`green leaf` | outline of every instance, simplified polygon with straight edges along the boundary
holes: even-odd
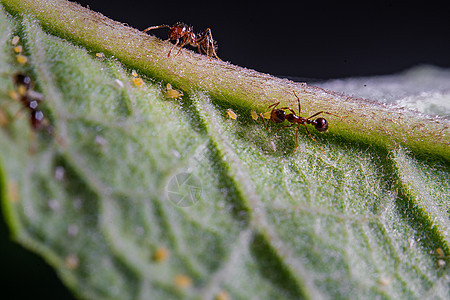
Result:
[[[111,24],[106,18],[89,19],[89,13],[77,6],[56,0],[53,13],[46,11],[47,1],[36,11],[34,1],[2,1],[11,13],[0,11],[0,68],[0,104],[2,116],[7,117],[0,131],[0,155],[2,208],[15,240],[44,257],[56,270],[66,285],[81,298],[102,299],[219,298],[227,295],[231,298],[422,298],[447,299],[450,294],[448,269],[450,192],[448,134],[448,120],[424,120],[422,116],[345,98],[319,89],[280,80],[184,51],[179,56],[167,58],[168,44],[149,38],[150,48],[143,47],[142,36],[134,31],[135,45],[123,47],[129,40],[118,25],[97,36],[87,29],[83,34],[80,23]],[[249,111],[264,112],[275,98],[296,107],[290,90],[298,90],[308,114],[316,106],[331,112],[349,116],[346,120],[330,116],[330,132],[323,135],[312,132],[317,144],[300,127],[299,150],[295,153],[295,130],[276,131],[279,125],[269,124],[270,131],[265,130],[261,120],[253,121]],[[11,78],[17,71],[29,74],[46,100],[41,105],[56,133],[32,130],[29,123],[29,112],[9,97],[9,90],[15,90]],[[11,40],[17,35],[29,61],[23,65],[17,63]],[[67,5],[64,15],[74,18],[71,35],[63,31],[67,19],[58,13],[59,5]],[[179,100],[166,97],[166,83],[185,93]],[[145,82],[140,87],[133,82],[133,67]],[[122,38],[117,44],[105,42],[113,33]],[[229,107],[238,115],[236,121],[227,116]]]

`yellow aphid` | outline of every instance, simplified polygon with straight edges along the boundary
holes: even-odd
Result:
[[[252,109],[251,114],[252,119],[256,121],[258,118],[258,113],[257,115],[256,111],[253,110]]]
[[[166,94],[165,92],[166,97],[171,98],[173,99],[182,97],[184,95],[182,91],[180,91],[173,89],[170,83],[167,83],[166,88]]]
[[[170,251],[165,247],[159,247],[155,252],[153,256],[154,261],[158,262],[162,262],[167,260],[170,254]]]
[[[21,64],[25,64],[28,60],[29,59],[25,56],[20,54],[16,56],[17,62]]]
[[[131,73],[133,77],[138,77],[138,75],[136,71],[134,70],[132,70],[132,73]]]
[[[227,110],[228,117],[234,120],[237,118],[236,112],[235,114],[231,109],[227,109],[226,112]]]
[[[65,259],[65,264],[67,268],[72,270],[78,268],[79,264],[79,259],[76,255],[72,254],[69,254]]]
[[[106,56],[105,55],[103,52],[98,52],[97,54],[96,52],[96,57],[102,58]]]
[[[443,258],[445,256],[444,252],[442,248],[438,248],[437,247],[436,252],[440,258]]]
[[[381,277],[378,281],[380,285],[385,286],[387,286],[391,284],[391,280],[390,279],[385,277]]]
[[[27,87],[24,85],[19,85],[17,88],[17,92],[20,96],[24,96],[27,92]]]
[[[18,41],[19,43],[20,37],[18,36],[14,36],[11,41],[12,46],[13,45],[17,45]]]
[[[270,119],[271,117],[271,111],[269,111],[264,113],[263,114],[263,118],[266,119]]]
[[[19,46],[16,46],[13,48],[16,53],[21,53],[23,51],[23,47],[21,45],[17,45]]]
[[[136,77],[132,79],[134,80],[133,81],[136,86],[142,86],[144,82],[142,79],[143,78]]]
[[[217,300],[229,300],[230,298],[229,294],[225,291],[222,291],[218,293],[215,298]]]
[[[177,275],[176,275],[174,279],[174,282],[177,287],[184,289],[190,287],[192,284],[192,279],[189,277],[185,275],[181,274]]]

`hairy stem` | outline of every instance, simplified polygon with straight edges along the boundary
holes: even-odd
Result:
[[[129,66],[160,80],[164,80],[188,92],[194,90],[204,90],[219,101],[225,101],[248,109],[257,111],[262,112],[277,99],[284,106],[297,107],[293,91],[301,98],[304,117],[319,111],[328,111],[346,118],[330,117],[330,132],[351,140],[384,146],[400,144],[418,153],[438,155],[450,161],[450,141],[449,134],[450,122],[446,119],[432,118],[409,111],[352,98],[300,83],[296,83],[233,65],[216,59],[212,59],[184,49],[177,55],[167,56],[172,44],[160,40],[152,36],[103,16],[79,5],[65,0],[1,0],[10,11],[31,14],[40,21],[43,27],[55,34],[88,47],[94,51],[101,51],[118,59]]]

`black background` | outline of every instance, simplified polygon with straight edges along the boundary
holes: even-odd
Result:
[[[445,7],[422,1],[379,1],[372,4],[365,1],[346,3],[341,1],[327,2],[308,2],[290,1],[284,2],[262,1],[256,4],[236,3],[226,1],[201,3],[189,1],[180,2],[164,1],[92,1],[76,1],[115,20],[142,30],[150,26],[164,24],[172,25],[181,21],[193,26],[196,33],[209,27],[219,47],[218,54],[220,58],[234,64],[279,76],[288,76],[323,79],[356,76],[391,74],[419,64],[427,63],[443,67],[450,67],[450,18]],[[166,40],[168,29],[161,29],[150,33]]]
[[[224,2],[201,3],[188,1],[181,2],[165,1],[76,1],[115,20],[142,30],[149,26],[164,24],[172,25],[178,21],[182,21],[193,26],[195,31],[201,32],[209,26],[219,46],[218,54],[221,59],[238,65],[274,75],[303,78],[322,79],[356,76],[365,76],[389,74],[402,71],[413,66],[426,63],[450,68],[450,45],[449,40],[450,18],[445,7],[428,2],[408,2],[379,1],[372,4],[365,2],[347,4],[340,1],[332,2],[262,2],[255,4]],[[20,299],[28,296],[70,300],[71,295],[57,278],[55,272],[39,257],[8,241],[8,229],[0,217],[1,263],[8,262],[1,269],[2,294],[14,295],[13,299]],[[151,32],[163,39],[167,39],[167,28]]]

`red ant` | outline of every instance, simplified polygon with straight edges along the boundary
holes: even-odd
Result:
[[[145,32],[156,29],[163,28],[169,28],[169,40],[174,40],[176,41],[174,45],[170,50],[167,57],[170,57],[171,51],[179,44],[180,48],[176,55],[179,54],[183,46],[187,44],[198,48],[199,53],[205,54],[209,57],[213,56],[220,60],[216,53],[217,47],[215,42],[212,37],[211,31],[208,27],[202,34],[195,34],[192,27],[185,24],[181,22],[177,22],[174,26],[165,25],[153,26],[142,31]]]
[[[314,126],[317,131],[322,132],[326,132],[328,129],[328,121],[324,118],[321,117],[313,120],[310,119],[322,113],[340,117],[332,113],[327,112],[323,111],[318,112],[307,118],[298,116],[293,109],[289,107],[276,108],[280,103],[278,100],[277,102],[269,106],[268,105],[268,109],[272,108],[269,120],[276,123],[282,123],[286,120],[293,124],[286,125],[278,129],[277,131],[281,130],[288,127],[291,127],[298,124],[296,128],[296,147],[294,151],[296,153],[298,146],[298,129],[300,125],[304,126],[308,135],[316,142],[321,150],[325,152],[316,140],[310,133],[306,125],[306,124],[310,124]],[[298,109],[300,115],[301,109],[300,99],[294,91],[294,95],[295,95],[298,101]],[[260,115],[263,121],[266,130],[268,130],[268,123],[270,122],[265,123],[264,119],[264,115],[261,113]],[[288,110],[292,113],[286,114],[285,110]]]

